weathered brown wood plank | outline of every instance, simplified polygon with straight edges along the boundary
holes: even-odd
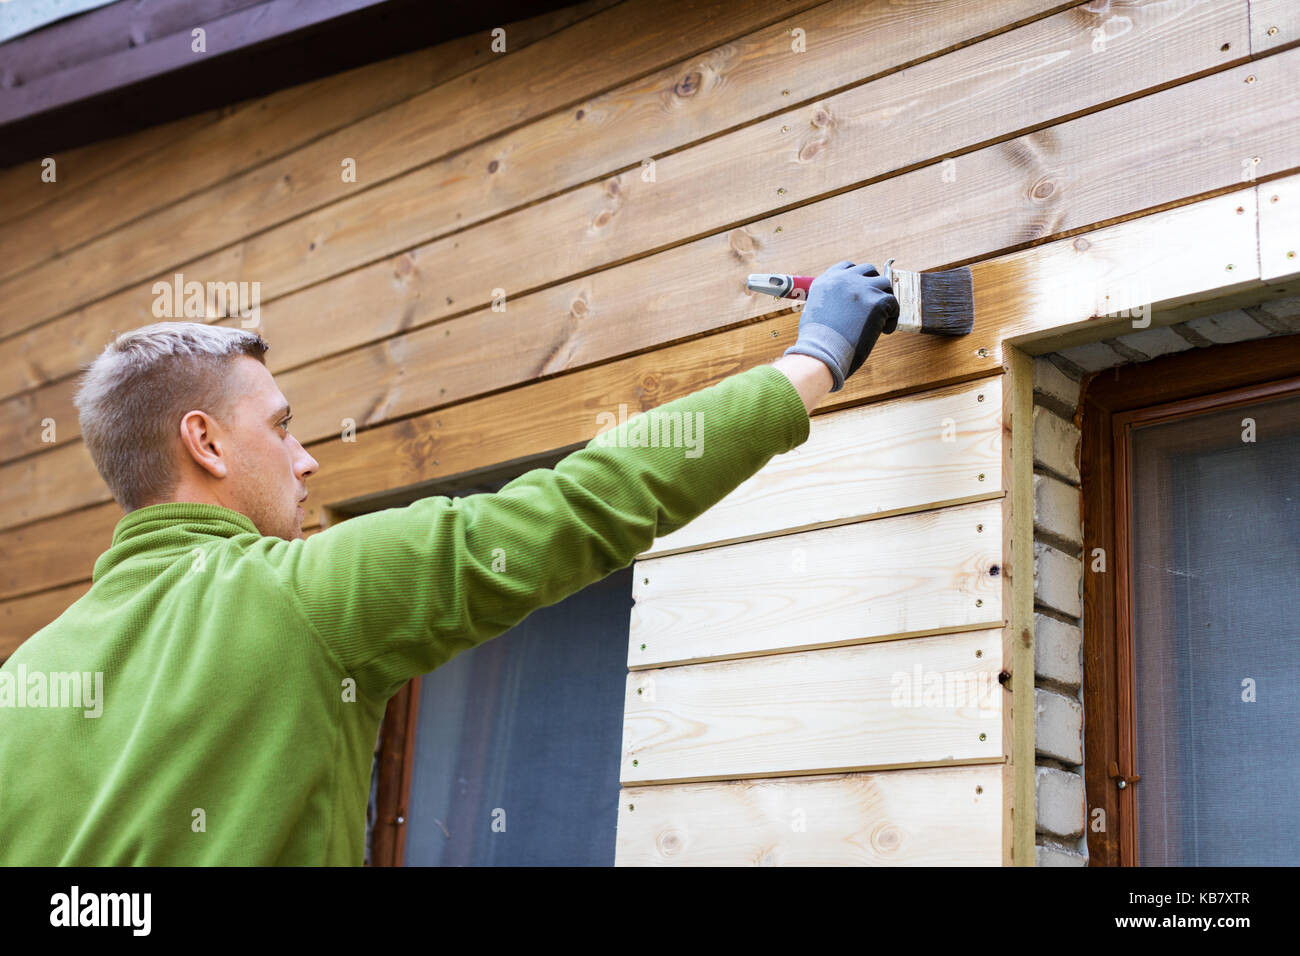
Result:
[[[629,0],[576,23],[557,34],[498,57],[387,110],[313,142],[279,162],[260,167],[0,283],[0,335],[8,335],[149,276],[327,204],[335,211],[300,223],[314,236],[293,254],[309,254],[318,279],[335,272],[334,251],[348,235],[364,234],[390,214],[382,194],[368,187],[439,158],[657,68],[814,5],[813,0],[756,0],[742,10],[690,0]],[[255,236],[245,243],[243,276],[262,282],[267,296],[298,287]],[[448,181],[446,170],[431,183],[418,174],[401,188],[405,206],[418,205],[420,192]],[[357,182],[343,183],[340,165],[344,158],[356,160]],[[375,253],[338,268],[350,268],[383,254]],[[456,225],[452,217],[440,221],[441,231]],[[348,204],[345,197],[358,192],[359,203]],[[332,223],[329,236],[321,231],[322,221]]]
[[[262,209],[268,208],[279,193],[294,194],[303,189],[300,169],[285,170],[276,160],[325,135],[364,120],[487,62],[492,56],[490,33],[451,39],[436,46],[306,83],[240,105],[229,114],[196,128],[186,136],[165,140],[113,174],[110,188],[71,191],[7,223],[0,230],[0,279],[16,275],[188,196],[199,194],[191,209],[219,200],[203,191],[251,168],[273,163],[276,168],[248,175],[261,191]],[[506,25],[512,48],[517,50],[609,5],[615,0],[589,0],[585,3]],[[121,239],[129,242],[132,231],[148,231],[151,218],[125,232]],[[32,176],[29,189],[53,189]],[[204,219],[213,224],[223,221],[209,213]],[[70,164],[60,158],[61,170]]]
[[[308,414],[300,425],[308,439],[335,431],[345,416],[370,424],[525,380],[695,335],[772,309],[770,301],[744,292],[743,279],[749,271],[786,271],[798,262],[828,265],[845,254],[843,235],[862,230],[864,248],[887,248],[906,262],[926,268],[987,254],[989,244],[1011,248],[1024,238],[1027,220],[1035,231],[1061,232],[1128,215],[1152,201],[1176,202],[1184,189],[1202,192],[1240,184],[1241,154],[1255,151],[1300,166],[1300,128],[1274,123],[1263,109],[1257,128],[1235,127],[1229,140],[1208,151],[1200,142],[1203,98],[1227,95],[1226,83],[1255,87],[1230,71],[961,157],[957,182],[935,185],[936,169],[927,168],[874,184],[508,302],[504,313],[485,309],[295,370],[285,379]],[[314,351],[372,333],[355,315],[380,316],[379,325],[399,327],[443,286],[459,295],[454,279],[438,283],[438,273],[409,253],[383,269],[354,272],[356,285],[327,283],[264,309],[263,326],[271,340],[289,347],[287,361],[274,346],[268,361],[278,370]],[[1135,171],[1128,153],[1095,150],[1096,142],[1127,140],[1154,122],[1170,128]],[[1278,67],[1271,79],[1300,70],[1300,49],[1249,68]],[[41,413],[62,422],[72,417],[67,408],[39,399]],[[10,455],[38,450],[31,433]],[[489,345],[506,340],[518,351],[508,356]],[[878,221],[862,223],[862,208],[878,210]],[[339,380],[365,384],[340,395]],[[910,223],[905,235],[892,232],[897,221]],[[60,435],[75,438],[75,422]],[[20,353],[14,360],[38,365]]]

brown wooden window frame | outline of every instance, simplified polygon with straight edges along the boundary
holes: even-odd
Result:
[[[1086,378],[1080,405],[1084,540],[1083,702],[1087,841],[1090,866],[1133,866],[1139,863],[1135,789],[1142,783],[1128,784],[1142,769],[1135,766],[1134,681],[1129,594],[1127,429],[1136,422],[1169,421],[1219,408],[1300,393],[1300,334],[1202,348],[1142,363],[1119,366]],[[1107,558],[1107,573],[1091,571],[1093,553],[1099,547]],[[1105,829],[1092,828],[1096,809],[1104,810]]]

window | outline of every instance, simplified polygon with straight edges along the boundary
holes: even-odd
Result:
[[[409,683],[390,701],[380,736],[368,834],[369,862],[411,865],[614,865],[629,627],[633,605],[631,565],[549,607],[540,608],[508,632],[460,654],[435,671]],[[554,465],[562,453],[515,467],[508,476],[480,476],[437,491],[457,495],[497,491],[516,472]],[[392,497],[370,503],[370,507],[387,507],[403,502]]]
[[[1090,857],[1098,865],[1293,865],[1300,832],[1300,764],[1294,756],[1295,727],[1300,726],[1300,616],[1300,341],[1299,337],[1215,348],[1112,370],[1089,382],[1084,401],[1085,567],[1093,566],[1097,547],[1108,555],[1106,570],[1085,573],[1085,774],[1088,792]]]

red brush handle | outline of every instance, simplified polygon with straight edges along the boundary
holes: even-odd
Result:
[[[795,299],[801,299],[806,300],[809,293],[810,286],[815,277],[801,276],[792,276],[793,285],[790,291],[786,293],[783,297]]]

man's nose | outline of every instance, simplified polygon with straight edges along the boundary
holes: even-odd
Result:
[[[295,471],[301,478],[305,478],[317,472],[319,468],[319,464],[295,438],[294,440],[297,445],[299,453]]]

